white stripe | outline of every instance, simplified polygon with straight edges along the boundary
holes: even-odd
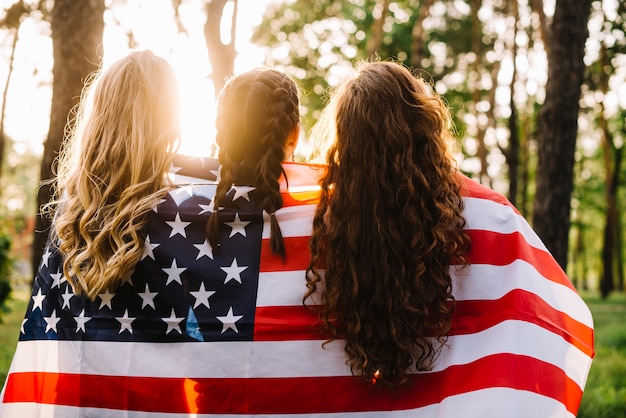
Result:
[[[547,251],[546,247],[525,219],[510,207],[487,199],[475,198],[464,198],[465,206],[464,214],[467,224],[465,229],[476,230],[486,230],[506,234],[517,232],[521,233],[529,245],[542,250]]]
[[[280,306],[302,306],[302,299],[306,291],[306,270],[292,270],[294,271],[274,272],[261,272],[259,275],[259,281],[257,297],[257,307]]]
[[[276,211],[276,215],[283,237],[309,237],[312,232],[312,220],[316,209],[316,205],[307,204],[309,205],[301,205],[284,207]],[[269,239],[270,235],[270,230],[269,223],[270,219],[268,214],[265,211],[263,214],[264,218],[263,239]]]
[[[307,184],[305,185],[295,186],[291,185],[288,189],[288,192],[292,193],[311,192],[320,192],[322,188],[318,185],[311,184]],[[283,191],[282,187],[280,191]]]
[[[311,418],[337,418],[341,417],[360,418],[413,418],[418,416],[422,418],[527,418],[543,417],[560,418],[574,418],[574,415],[567,411],[563,404],[551,398],[531,392],[502,388],[490,388],[447,397],[442,402],[415,409],[377,412],[349,412],[322,414],[305,414]],[[0,418],[72,418],[87,417],[110,418],[170,418],[174,417],[207,418],[217,416],[212,414],[176,414],[124,411],[95,408],[84,408],[26,403],[15,403],[1,405]],[[302,414],[262,414],[255,417],[272,418],[302,418]],[[221,418],[245,418],[251,415],[243,415],[221,414]]]
[[[484,265],[474,264],[459,270],[455,267],[451,267],[453,295],[457,301],[470,300],[495,300],[500,298],[515,289],[521,289],[537,295],[557,311],[562,312],[592,329],[594,320],[588,307],[576,292],[568,287],[546,279],[530,264],[523,260],[517,260],[510,264],[503,266]],[[257,306],[261,307],[276,306],[301,306],[303,296],[306,290],[305,270],[300,270],[281,272],[263,273],[259,274],[259,285],[257,299]]]
[[[451,266],[453,296],[459,301],[466,300],[493,300],[501,298],[512,290],[519,289],[534,293],[556,310],[565,313],[577,321],[582,323],[591,328],[593,327],[593,320],[589,308],[575,291],[568,287],[546,279],[530,264],[523,260],[516,260],[510,264],[502,266],[475,264],[459,269]]]
[[[217,378],[336,376],[351,376],[341,341],[335,341],[322,348],[322,341],[239,342],[173,343],[143,343],[39,340],[19,342],[11,368],[11,372],[23,372],[32,371],[113,375],[168,377]],[[502,353],[511,353],[537,358],[561,368],[581,387],[584,383],[591,359],[560,337],[536,325],[522,321],[506,321],[479,333],[450,337],[432,371],[441,371],[453,365],[467,364],[486,356]]]
[[[570,344],[561,337],[537,325],[522,321],[506,321],[478,333],[466,335],[450,336],[433,371],[441,371],[448,367],[455,365],[470,363],[486,356],[501,353],[509,353],[536,358],[560,368],[583,390],[591,362],[591,358],[574,346]]]

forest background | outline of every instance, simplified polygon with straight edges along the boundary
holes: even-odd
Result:
[[[304,132],[314,124],[331,90],[362,60],[391,59],[405,63],[426,79],[449,104],[456,127],[459,168],[470,177],[505,194],[527,218],[591,306],[595,322],[597,355],[593,364],[579,416],[626,417],[626,300],[624,296],[624,184],[623,148],[626,135],[626,2],[619,0],[97,0],[0,0],[0,307],[8,300],[7,327],[0,326],[0,379],[9,364],[35,269],[39,266],[49,220],[38,215],[38,208],[50,199],[54,160],[88,74],[134,49],[150,48],[170,61],[179,75],[183,107],[183,153],[214,154],[213,131],[215,99],[227,77],[263,64],[287,72],[300,86]],[[304,134],[296,155],[301,161],[320,158],[319,144],[308,143]],[[12,287],[19,297],[7,300]]]
[[[624,259],[622,203],[624,199],[622,154],[626,127],[626,4],[618,0],[211,0],[0,0],[0,165],[0,227],[15,266],[15,275],[28,283],[40,260],[49,220],[37,215],[39,207],[50,199],[53,163],[87,75],[135,48],[149,48],[169,59],[177,70],[183,91],[184,152],[212,154],[214,99],[228,76],[263,64],[290,74],[301,87],[303,123],[306,131],[317,119],[329,92],[360,60],[393,59],[412,67],[446,99],[454,117],[459,145],[458,160],[463,173],[505,194],[526,217],[579,289],[599,291],[602,297],[624,289]],[[303,138],[298,157],[303,160],[319,157],[319,150]]]

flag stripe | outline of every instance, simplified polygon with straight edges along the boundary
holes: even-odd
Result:
[[[486,230],[468,230],[472,245],[468,256],[470,264],[486,264],[494,266],[501,266],[510,264],[516,260],[523,260],[534,266],[542,276],[547,279],[568,287],[573,290],[571,283],[563,271],[553,260],[552,256],[545,251],[529,245],[522,234],[518,233],[505,234]],[[294,270],[306,270],[309,263],[308,246],[309,237],[305,236],[297,237],[284,237],[285,247],[293,249],[294,257],[288,257],[285,262],[278,256],[271,254],[268,240],[263,240],[261,250],[261,262],[260,269],[261,273],[266,272]],[[294,251],[298,251],[297,256]]]
[[[81,342],[80,350],[91,354],[90,361],[77,361],[76,357],[59,357],[56,363],[49,362],[50,357],[58,357],[58,353],[76,351],[76,345],[69,341],[45,340],[38,343],[31,341],[17,343],[19,347],[11,372],[30,372],[35,370],[44,372],[81,373],[100,375],[129,375],[134,376],[219,378],[325,376],[350,376],[350,371],[345,365],[346,360],[342,341],[334,341],[323,346],[321,340],[314,340],[224,343],[220,342],[194,343],[163,343]],[[439,361],[435,365],[432,371],[441,371],[454,365],[470,363],[484,356],[505,352],[537,358],[568,371],[570,378],[580,386],[584,384],[589,356],[569,344],[556,334],[528,322],[509,320],[474,334],[452,335],[442,349]],[[546,351],[536,344],[538,340],[550,344],[552,351]],[[109,357],[114,357],[118,361],[111,365],[97,359]],[[210,359],[214,366],[198,367],[205,359]],[[312,358],[324,358],[323,362],[310,364]],[[454,345],[462,346],[464,350],[451,350]],[[255,359],[248,364],[238,359]],[[33,360],[42,366],[33,368]],[[154,366],[155,359],[159,360],[159,367]],[[516,336],[511,338],[502,338],[502,335]]]
[[[259,213],[253,188],[235,187],[224,204],[225,225],[220,239],[221,251],[214,251],[206,244],[205,225],[210,211],[213,186],[188,186],[172,191],[156,208],[144,255],[131,281],[109,296],[101,295],[93,305],[67,293],[69,285],[60,283],[60,257],[45,258],[38,276],[33,296],[4,391],[2,416],[74,417],[79,415],[165,418],[169,416],[260,416],[281,418],[307,416],[409,417],[506,416],[575,416],[593,357],[593,320],[588,308],[524,218],[503,196],[464,178],[466,228],[472,241],[468,266],[451,266],[452,290],[456,304],[449,335],[430,372],[411,371],[412,387],[395,392],[375,391],[352,376],[342,340],[327,342],[318,316],[321,289],[303,306],[311,229],[320,186],[311,183],[311,172],[318,176],[324,168],[288,163],[289,191],[281,180],[283,207],[276,212],[287,250],[287,260],[271,253],[269,246],[269,215]]]
[[[593,320],[583,301],[574,290],[555,282],[545,280],[532,265],[522,260],[516,260],[510,264],[502,266],[496,266],[480,264],[471,265],[459,270],[455,267],[451,267],[452,279],[452,290],[455,300],[489,300],[498,299],[515,289],[519,289],[536,294],[556,310],[567,313],[575,320],[591,329],[593,325]],[[282,306],[301,306],[305,289],[305,270],[293,270],[274,273],[266,272],[259,274],[259,288],[257,298],[257,307]],[[524,278],[516,281],[515,277]]]
[[[550,411],[550,416],[569,418],[574,418],[574,414],[566,410],[560,402],[533,392],[519,391],[514,389],[494,387],[487,389],[479,390],[448,397],[439,403],[411,409],[395,411],[376,411],[344,412],[333,414],[306,414],[310,418],[346,417],[371,418],[413,418],[417,416],[424,418],[439,418],[443,416],[456,417],[512,417],[516,416],[535,417],[542,417],[547,415],[546,411]],[[38,416],[42,418],[74,418],[78,416],[99,417],[115,417],[117,412],[106,409],[81,408],[66,406],[25,403],[13,403],[4,405],[5,412],[12,417],[27,417]],[[129,411],[124,411],[124,418],[171,418],[172,414]],[[264,414],[264,418],[302,418],[302,414]],[[186,416],[196,418],[214,417],[214,415],[193,413]],[[241,414],[219,414],[223,418],[241,418]]]
[[[36,402],[51,404],[176,413],[194,412],[203,414],[216,413],[244,414],[327,413],[348,411],[413,409],[440,402],[446,397],[496,386],[539,393],[562,402],[569,411],[577,411],[582,390],[557,367],[530,357],[511,354],[498,354],[479,359],[469,364],[452,366],[444,371],[411,376],[412,384],[420,388],[420,396],[410,396],[411,387],[394,392],[373,390],[361,382],[349,376],[281,378],[166,378],[33,372],[11,374],[4,402]],[[485,373],[486,370],[507,370],[507,373]],[[542,376],[541,382],[531,376],[536,373]],[[465,379],[469,374],[477,378]],[[197,393],[212,394],[205,397]],[[244,398],[247,402],[237,402]],[[448,385],[445,381],[455,382]]]
[[[536,324],[564,338],[571,344],[588,355],[593,356],[593,348],[586,343],[593,338],[593,331],[587,326],[556,310],[536,295],[523,290],[517,289],[508,293],[501,298],[493,300],[463,300],[457,301],[453,315],[449,335],[469,334],[479,332],[504,321],[513,320],[523,321]],[[255,322],[254,340],[266,341],[322,339],[326,338],[318,331],[319,321],[316,312],[301,306],[274,306],[270,307],[257,307]]]

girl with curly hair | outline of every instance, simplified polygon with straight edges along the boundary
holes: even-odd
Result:
[[[425,83],[403,66],[389,62],[361,64],[356,76],[340,87],[328,106],[316,132],[318,142],[332,142],[327,154],[328,171],[321,181],[321,198],[315,217],[310,245],[312,256],[305,299],[322,287],[322,314],[335,339],[343,339],[353,373],[386,386],[397,386],[406,382],[409,368],[429,371],[450,327],[454,299],[452,295],[450,264],[464,264],[470,241],[463,229],[465,225],[460,181],[451,152],[450,116],[442,100],[431,92]],[[323,279],[319,267],[324,267]]]
[[[77,295],[84,294],[92,300],[106,290],[113,290],[128,279],[143,253],[145,237],[143,233],[148,215],[161,197],[167,194],[169,186],[167,174],[175,154],[180,136],[178,87],[173,69],[166,60],[146,50],[134,52],[112,64],[107,70],[93,76],[90,84],[84,90],[74,126],[67,137],[58,163],[56,215],[53,221],[53,231],[59,240],[59,249],[64,256],[63,273]]]

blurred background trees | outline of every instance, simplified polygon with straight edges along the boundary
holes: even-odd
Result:
[[[459,140],[458,161],[463,173],[507,195],[533,225],[579,288],[599,289],[604,296],[617,289],[623,290],[622,200],[624,195],[622,153],[625,134],[626,100],[626,5],[616,0],[266,0],[267,8],[252,33],[251,41],[265,53],[258,63],[279,68],[293,77],[301,87],[304,128],[313,126],[330,90],[361,60],[394,59],[410,66],[447,100],[453,115]],[[137,8],[138,1],[109,0],[3,1],[7,5],[0,12],[0,53],[0,86],[4,86],[3,109],[12,107],[5,94],[12,84],[13,53],[20,52],[21,25],[35,26],[53,40],[54,67],[32,63],[33,80],[52,91],[50,122],[43,149],[38,151],[1,133],[5,152],[1,181],[3,198],[0,215],[4,219],[23,219],[9,224],[29,229],[37,206],[47,200],[48,186],[40,188],[36,204],[31,190],[49,177],[65,122],[78,97],[86,74],[99,65],[107,51],[106,32],[114,27],[125,36],[125,47],[156,47],[140,36],[136,23],[148,19],[171,23],[173,43],[162,46],[164,51],[172,50],[174,42],[199,39],[200,48],[191,53],[196,61],[186,67],[202,67],[203,81],[210,81],[212,92],[219,92],[226,77],[237,71],[237,61],[245,58],[241,45],[249,40],[236,36],[255,0],[159,0]],[[41,242],[34,242],[32,268],[40,262]],[[41,163],[41,175],[32,176],[33,162]],[[320,158],[314,143],[310,153],[300,158]],[[9,205],[25,195],[27,203]]]
[[[620,207],[621,150],[624,137],[624,71],[625,13],[624,2],[610,1],[469,0],[465,1],[387,0],[316,1],[296,0],[270,6],[261,25],[255,31],[253,42],[267,46],[267,63],[278,67],[298,79],[304,91],[305,119],[309,125],[315,122],[328,88],[335,86],[355,61],[371,59],[395,59],[410,65],[446,98],[454,116],[461,147],[460,166],[464,172],[480,182],[505,193],[529,220],[560,263],[581,287],[599,287],[605,297],[615,286],[623,291],[623,251],[621,242]]]

